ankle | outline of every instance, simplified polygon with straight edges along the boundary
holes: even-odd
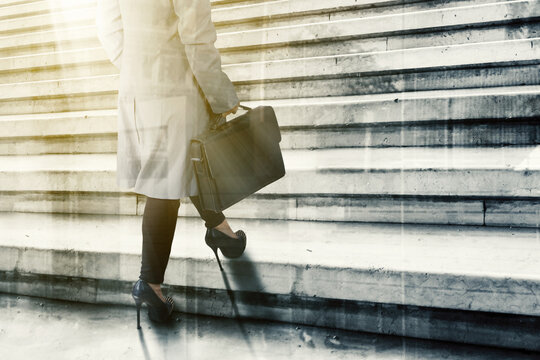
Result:
[[[222,223],[213,228],[214,229],[219,231],[225,234],[230,237],[234,238],[238,238],[238,237],[234,232],[229,225],[225,219]]]
[[[156,284],[148,283],[149,285],[154,291],[162,301],[165,301],[165,299],[162,293],[161,286],[161,284]]]

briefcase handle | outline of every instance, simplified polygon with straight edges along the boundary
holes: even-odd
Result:
[[[222,114],[213,114],[210,119],[208,128],[215,131],[226,123],[226,118],[222,116],[220,115]],[[238,106],[242,109],[248,111],[252,110],[253,109],[249,107],[244,105],[239,104]]]

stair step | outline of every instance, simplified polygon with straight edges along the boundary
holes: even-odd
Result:
[[[297,43],[265,48],[256,47],[246,48],[240,50],[230,49],[220,49],[224,64],[243,62],[279,60],[350,54],[369,53],[395,50],[414,49],[430,47],[451,46],[469,44],[479,44],[487,42],[506,41],[533,38],[540,33],[540,23],[512,23],[503,26],[499,25],[476,28],[466,28],[443,31],[432,31],[428,33],[420,33],[400,35],[384,35],[376,37],[351,39],[336,41],[322,39],[317,42],[311,42]]]
[[[299,99],[245,103],[249,106],[273,105],[282,130],[282,149],[353,147],[434,146],[494,146],[503,144],[520,145],[532,145],[540,142],[540,125],[534,119],[540,116],[540,108],[533,106],[540,93],[540,86],[424,92],[359,96],[329,98]],[[0,138],[0,155],[17,155],[59,153],[93,153],[116,152],[116,110],[23,115],[0,116],[0,134],[7,134]]]
[[[257,2],[248,4],[215,8],[212,12],[212,20],[218,26],[223,23],[234,23],[251,21],[262,18],[275,19],[281,17],[289,17],[308,14],[324,14],[353,9],[375,7],[373,6],[381,7],[387,5],[393,5],[397,2],[393,0],[339,0],[329,1],[297,0],[279,0],[275,1]]]
[[[269,60],[292,59],[297,58],[360,53],[390,50],[396,50],[423,47],[444,46],[531,38],[540,35],[540,26],[537,22],[487,26],[480,28],[467,28],[402,35],[398,34],[367,38],[363,37],[354,39],[335,41],[319,38],[319,41],[290,44],[283,46],[243,48],[240,52],[233,49],[220,49],[223,63],[231,63]],[[43,31],[0,37],[0,57],[31,55],[59,51],[101,47],[94,25],[55,29],[51,31]]]
[[[300,23],[288,19],[282,26],[260,28],[258,25],[254,30],[240,31],[234,27],[228,29],[220,29],[217,45],[220,49],[283,45],[298,42],[315,41],[378,36],[403,33],[451,29],[456,27],[489,25],[498,24],[502,25],[514,21],[525,21],[529,19],[534,19],[540,16],[537,4],[538,0],[519,0],[498,2],[476,5],[458,6],[446,8],[407,12],[403,13],[403,9],[397,9],[395,14],[377,15],[362,17],[356,14],[351,18],[320,21],[313,23]],[[87,9],[78,9],[24,18],[0,21],[0,33],[9,34],[50,29],[54,25],[56,30],[69,27],[79,27],[85,24],[93,24],[94,11]],[[6,44],[0,43],[0,48],[5,48]],[[5,38],[3,42],[11,40]]]
[[[228,218],[249,219],[300,220],[305,221],[366,222],[409,224],[431,224],[505,226],[529,227],[540,228],[540,206],[536,198],[487,198],[483,199],[443,197],[372,196],[366,195],[342,196],[295,195],[269,196],[255,194],[224,211]],[[119,193],[28,191],[17,192],[1,191],[0,211],[5,212],[132,215],[143,215],[144,198],[130,193]],[[179,215],[188,217],[199,216],[187,199],[179,211]]]
[[[299,319],[303,322],[315,321],[318,325],[360,331],[381,332],[443,340],[478,341],[482,344],[539,350],[539,314],[540,268],[537,259],[539,248],[536,230],[469,227],[419,226],[234,220],[234,226],[245,230],[248,235],[248,247],[243,257],[235,260],[223,259],[225,274],[220,274],[212,253],[203,243],[204,227],[201,219],[179,219],[165,280],[180,311],[204,313],[223,316],[226,297],[223,276],[229,279],[228,283],[238,302],[238,310],[243,316],[288,321]],[[141,217],[32,214],[0,214],[3,235],[0,239],[1,290],[37,296],[57,297],[80,301],[131,304],[128,288],[136,278],[140,265]],[[251,311],[248,299],[254,299],[268,311]],[[396,311],[407,317],[406,326],[393,316]],[[44,292],[47,283],[53,281],[57,292]],[[286,312],[279,311],[276,300],[285,306]],[[504,325],[494,326],[504,314]],[[195,305],[188,296],[199,296]],[[92,292],[80,291],[88,286],[92,286]],[[482,326],[473,319],[486,319]],[[203,293],[213,293],[211,302]],[[515,333],[517,327],[521,336],[507,336]],[[94,284],[83,285],[82,278]],[[31,287],[25,285],[34,276]],[[437,313],[447,315],[438,318]],[[201,241],[179,241],[185,239]]]
[[[319,1],[297,0],[279,0],[276,1],[253,2],[224,7],[214,6],[212,13],[212,19],[219,30],[229,28],[240,30],[256,27],[280,26],[284,24],[314,22],[331,19],[335,20],[347,18],[380,15],[387,15],[398,12],[410,12],[443,7],[454,7],[497,2],[492,0],[468,0],[454,1],[450,4],[430,1],[369,0],[360,2],[356,0]],[[17,31],[32,31],[37,28],[52,27],[58,17],[67,18],[63,13],[67,11],[76,11],[82,9],[88,9],[86,16],[79,19],[90,21],[95,15],[95,11],[89,10],[95,7],[95,1],[89,0],[80,0],[67,3],[57,0],[46,0],[0,7],[0,29],[10,32]],[[29,22],[33,22],[34,26],[28,26]],[[17,27],[18,23],[24,26]]]
[[[117,81],[118,83],[118,74],[112,75],[99,75],[90,77],[66,79],[47,80],[31,82],[25,82],[9,84],[4,84],[0,85],[0,101],[12,101],[20,99],[43,97],[54,97],[74,95],[79,95],[97,93],[111,93],[116,94],[118,90]],[[32,113],[30,111],[24,113]]]
[[[527,39],[471,44],[376,52],[268,61],[259,61],[237,64],[225,64],[223,68],[234,82],[284,81],[288,79],[329,77],[390,72],[420,71],[452,68],[456,67],[491,66],[509,64],[515,65],[540,63],[540,38]],[[28,70],[45,69],[49,67],[56,69],[51,72],[34,71],[32,81],[47,80],[42,77],[57,79],[61,76],[74,77],[66,67],[70,65],[102,63],[110,64],[102,47],[92,48],[23,56],[0,58],[0,82],[5,84],[17,81],[20,76],[28,77]]]
[[[370,360],[398,358],[406,360],[450,358],[454,360],[506,360],[510,359],[537,360],[539,356],[532,352],[447,342],[432,341],[313,326],[276,322],[274,318],[263,321],[243,318],[240,323],[238,319],[183,313],[173,313],[173,320],[166,328],[157,330],[157,334],[182,334],[182,336],[169,336],[164,345],[162,336],[144,336],[146,349],[159,349],[165,354],[182,354],[186,358],[233,360],[239,358],[238,354],[251,354],[251,358],[270,359],[282,359],[286,358],[318,360],[337,359],[357,359],[365,357]],[[135,309],[131,306],[80,303],[2,293],[0,297],[0,320],[3,330],[8,335],[4,342],[3,351],[13,360],[24,360],[32,357],[34,348],[39,347],[43,360],[50,360],[66,354],[84,354],[88,359],[104,358],[123,359],[143,357],[145,348],[140,346],[140,338],[128,327],[135,322]],[[24,334],[30,333],[41,335],[33,339],[32,347],[20,346],[28,341]],[[156,328],[144,315],[141,319],[143,329],[152,326],[155,332]],[[119,346],[103,347],[112,337]],[[77,332],[71,327],[66,324],[77,324]]]
[[[255,62],[238,65],[234,64],[224,65],[224,69],[235,82],[248,82],[259,81],[255,79],[274,80],[288,79],[299,77],[319,77],[355,74],[383,72],[419,71],[423,70],[464,66],[488,66],[503,63],[510,63],[518,65],[522,62],[535,63],[540,56],[540,38],[511,41],[504,41],[492,43],[472,44],[378,52],[363,54],[353,54],[261,62]]]
[[[356,96],[274,100],[245,102],[246,106],[255,107],[264,105],[273,106],[281,128],[313,128],[337,126],[357,126],[379,124],[396,124],[430,122],[439,122],[444,123],[460,120],[515,120],[540,117],[540,108],[533,106],[540,93],[540,86],[518,86],[510,87],[467,89],[367,95]],[[6,115],[0,117],[0,133],[7,134],[11,137],[23,137],[109,133],[116,132],[116,109],[42,114]]]
[[[7,35],[25,32],[54,29],[77,24],[79,25],[87,25],[95,23],[95,6],[90,6],[88,7],[80,7],[54,12],[31,16],[4,20],[0,20],[0,35]]]
[[[527,147],[487,148],[362,148],[339,149],[295,150],[282,151],[288,175],[261,190],[259,194],[290,195],[294,194],[389,195],[433,196],[540,197],[540,145]],[[2,191],[73,191],[118,192],[115,180],[116,159],[114,154],[73,155],[0,156],[0,183]]]
[[[12,5],[5,6],[4,4],[0,4],[0,20],[22,17],[27,17],[47,14],[48,13],[52,13],[64,10],[75,9],[83,7],[86,8],[96,4],[96,0],[72,0],[68,1],[56,0],[40,0],[38,1],[28,1]]]
[[[100,47],[101,45],[97,36],[97,30],[95,25],[86,25],[43,31],[39,31],[28,33],[0,37],[0,53],[3,57],[8,56],[14,56],[28,54],[37,54],[45,52],[53,52],[58,49],[62,49],[71,45],[71,47],[80,48],[89,45],[88,47]]]
[[[212,13],[213,22],[218,24],[220,23],[243,22],[261,18],[275,18],[281,16],[295,16],[314,13],[342,11],[353,8],[392,5],[396,4],[396,0],[365,0],[360,3],[358,0],[318,1],[297,0],[293,1],[287,0],[280,0],[276,1],[262,1],[246,4],[234,4],[226,7],[214,5]],[[73,0],[69,2],[64,2],[60,0],[40,0],[13,5],[0,7],[0,20],[19,17],[27,17],[57,12],[71,8],[95,6],[96,0]],[[402,1],[403,4],[409,1]]]
[[[540,143],[540,123],[528,120],[523,121],[499,122],[491,121],[467,123],[457,122],[449,124],[388,125],[380,125],[356,127],[341,127],[298,129],[281,129],[281,146],[282,150],[301,149],[328,149],[361,147],[370,148],[401,147],[433,147],[468,146],[535,145]],[[80,154],[113,153],[117,151],[117,132],[105,132],[100,128],[96,134],[76,134],[81,131],[77,128],[74,134],[55,135],[42,137],[12,137],[0,138],[0,155]]]
[[[427,72],[364,76],[315,79],[305,79],[277,82],[264,82],[252,84],[235,84],[240,100],[245,101],[341,96],[389,93],[393,92],[397,95],[401,92],[453,89],[458,86],[464,89],[473,88],[511,86],[527,86],[540,84],[540,65],[531,65],[443,70]],[[0,85],[0,89],[5,89],[0,94],[4,99],[0,101],[0,115],[95,110],[113,108],[117,106],[117,75],[101,76],[32,82]]]
[[[40,0],[1,0],[0,3],[0,7],[8,6],[12,6],[22,4],[35,2]]]
[[[303,24],[245,31],[227,32],[221,33],[216,44],[219,49],[251,47],[255,44],[267,46],[309,41],[320,39],[344,39],[354,37],[372,37],[387,34],[414,32],[468,26],[492,25],[496,23],[506,23],[513,21],[539,17],[540,13],[537,4],[538,0],[520,0],[499,3],[485,4],[444,9],[440,9],[407,13],[340,20],[308,24]]]
[[[512,69],[517,69],[520,63],[527,67],[538,65],[540,39],[507,41],[477,45],[458,45],[451,47],[426,48],[373,53],[276,61],[225,65],[224,69],[228,74],[233,82],[241,84],[258,83],[263,81],[316,80],[320,78],[354,76],[351,81],[358,81],[359,75],[373,76],[377,74],[383,75],[394,72],[405,72],[418,69],[436,71],[449,71],[448,68],[484,65],[483,71],[494,65],[513,64],[509,72],[511,76]],[[5,101],[29,98],[63,96],[93,93],[115,93],[117,89],[117,75],[109,75],[67,79],[43,80],[2,84],[0,89],[6,89],[0,93],[0,101]],[[0,59],[0,67],[9,77],[10,71],[26,69],[32,66],[76,64],[87,59],[105,62],[102,48],[84,50],[33,56],[14,57]],[[440,84],[451,88],[456,86],[446,78]],[[392,75],[399,86],[402,75]],[[374,85],[381,80],[379,76],[373,79]],[[478,71],[463,69],[470,74]],[[510,45],[512,52],[506,51]],[[398,64],[394,59],[401,59]],[[497,69],[491,72],[501,72]],[[535,81],[534,76],[530,81]]]
[[[247,10],[241,6],[228,8],[232,10],[236,9],[240,11],[231,11],[216,9],[213,13],[213,19],[218,32],[233,32],[259,30],[266,28],[278,28],[302,24],[306,25],[319,23],[378,17],[396,16],[417,13],[425,11],[440,11],[457,8],[507,2],[509,0],[454,0],[450,2],[437,0],[433,1],[410,1],[399,4],[390,2],[371,5],[360,4],[356,7],[337,7],[335,2],[328,2],[325,7],[321,3],[316,11],[295,11],[287,12],[286,7],[282,7],[284,11],[272,16],[265,16],[264,6],[258,6],[260,13],[251,17],[243,17],[243,13],[251,10],[251,6],[246,6]],[[312,9],[318,7],[313,3],[309,5]]]
[[[45,114],[27,114],[15,116],[0,116],[0,133],[8,135],[7,138],[26,137],[58,136],[65,135],[80,135],[110,133],[116,133],[117,129],[116,119],[117,111],[115,108],[110,110],[100,110],[80,112],[53,113]]]

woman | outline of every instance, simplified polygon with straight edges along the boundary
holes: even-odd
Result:
[[[189,196],[205,223],[207,229],[205,241],[215,251],[218,247],[226,257],[239,257],[245,249],[246,237],[242,231],[233,232],[223,214],[202,210],[198,199],[196,182],[188,150],[191,138],[203,132],[208,125],[211,113],[226,116],[237,111],[239,102],[231,81],[221,69],[220,56],[214,45],[216,32],[212,22],[209,0],[99,0],[97,10],[98,35],[111,62],[120,69],[118,108],[118,154],[117,182],[120,188],[130,189],[147,197],[142,224],[143,239],[141,273],[132,293],[137,306],[137,325],[139,329],[140,306],[144,302],[148,305],[150,319],[158,321],[167,321],[173,309],[172,299],[163,297],[161,288],[174,234],[180,199]]]

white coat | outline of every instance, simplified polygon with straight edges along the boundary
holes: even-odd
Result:
[[[137,193],[156,198],[167,199],[177,199],[198,194],[189,152],[190,139],[204,131],[211,112],[222,113],[231,109],[239,102],[232,83],[222,70],[220,56],[214,45],[216,33],[211,17],[210,0],[98,0],[96,24],[99,38],[109,58],[120,70],[118,110],[117,182],[120,188],[131,189]]]

